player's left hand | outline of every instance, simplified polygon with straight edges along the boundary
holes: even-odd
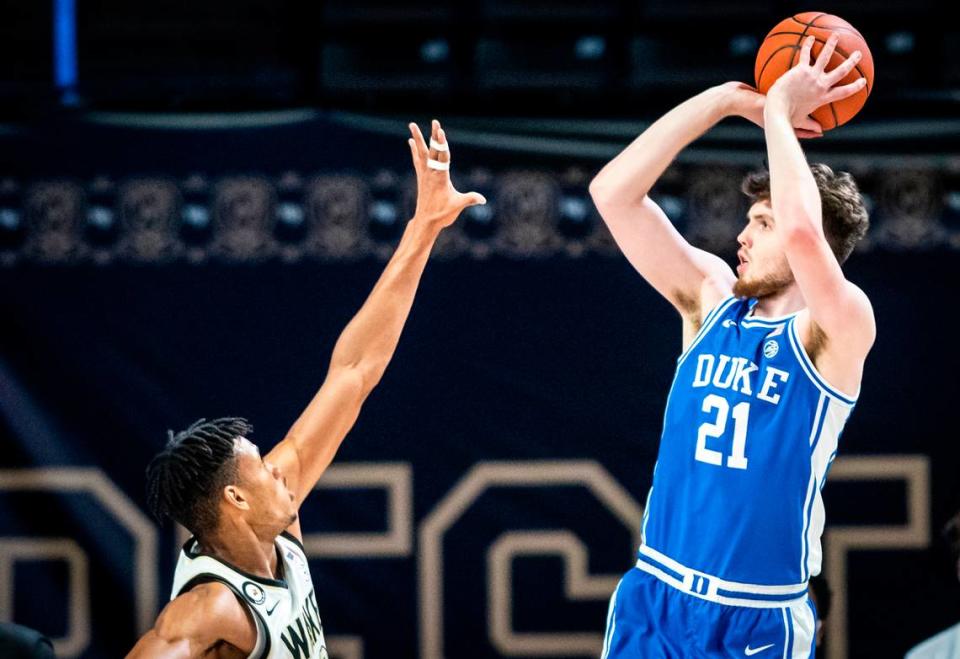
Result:
[[[725,102],[724,107],[725,114],[740,116],[760,127],[764,128],[764,110],[766,102],[766,96],[762,94],[753,86],[740,82],[727,82],[717,87],[724,93]],[[794,125],[794,131],[798,138],[804,139],[824,136],[822,128],[818,122],[809,116],[800,118],[798,123]]]
[[[867,81],[862,77],[852,83],[837,86],[839,82],[857,65],[861,58],[861,51],[854,51],[840,64],[830,71],[825,70],[835,50],[838,40],[837,33],[832,33],[816,60],[811,63],[811,51],[816,38],[812,35],[806,38],[803,42],[797,64],[777,79],[767,93],[767,109],[774,109],[786,112],[794,125],[801,118],[806,117],[820,107],[849,97],[863,89]]]
[[[456,190],[451,181],[449,169],[451,155],[444,131],[437,120],[433,120],[431,128],[431,140],[428,146],[419,128],[415,123],[408,124],[412,137],[408,139],[417,179],[417,202],[414,220],[424,222],[436,226],[441,229],[452,224],[463,210],[469,206],[486,203],[486,199],[478,192],[463,193]]]

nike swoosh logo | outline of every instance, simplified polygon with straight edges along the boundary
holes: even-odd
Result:
[[[753,649],[748,645],[744,651],[746,656],[752,656],[763,651],[768,649],[774,647],[774,644],[770,644]]]
[[[272,615],[273,611],[275,610],[279,603],[279,601],[278,600],[271,608],[267,610],[267,614],[268,616]]]

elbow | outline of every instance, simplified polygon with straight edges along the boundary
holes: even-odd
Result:
[[[362,397],[366,398],[380,382],[388,364],[385,362],[381,364],[370,364],[360,369],[359,380],[359,387]]]
[[[630,205],[623,192],[613,189],[611,185],[602,179],[602,173],[591,181],[588,190],[593,203],[603,220],[609,225],[610,219],[616,214],[616,210]]]
[[[345,387],[355,394],[361,400],[366,398],[379,382],[386,367],[380,368],[369,360],[362,359],[348,362],[333,359],[330,364],[326,378],[327,382],[336,381],[341,387]]]
[[[609,196],[609,192],[607,189],[602,177],[602,173],[600,173],[591,180],[588,189],[590,195],[595,205],[599,208]]]
[[[588,189],[591,199],[602,215],[605,210],[632,209],[640,207],[648,196],[649,188],[642,182],[613,182],[602,171],[591,180]]]
[[[342,370],[342,374],[343,378],[361,399],[365,399],[370,393],[379,383],[386,369],[386,363],[381,363],[374,360],[365,360],[349,366]]]
[[[607,167],[605,167],[593,177],[588,186],[588,191],[595,205],[599,208],[610,205],[615,200],[622,200],[624,193],[623,189],[618,189],[617,183],[613,181]]]

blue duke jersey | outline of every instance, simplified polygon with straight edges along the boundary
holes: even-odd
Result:
[[[667,403],[657,464],[642,525],[642,542],[637,567],[692,595],[724,604],[774,608],[806,596],[806,580],[820,571],[824,510],[821,493],[843,427],[856,401],[828,385],[814,368],[799,339],[794,314],[779,318],[755,318],[750,314],[757,301],[731,297],[722,301],[705,318],[700,330],[679,360]]]

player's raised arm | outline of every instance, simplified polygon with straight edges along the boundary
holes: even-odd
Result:
[[[727,116],[739,115],[761,126],[764,98],[745,84],[731,82],[709,89],[677,106],[653,124],[621,153],[603,168],[590,184],[591,195],[600,213],[622,251],[638,272],[686,318],[698,321],[702,302],[703,282],[709,278],[716,283],[721,297],[730,291],[735,278],[729,267],[719,258],[689,245],[647,194],[681,150]],[[808,120],[798,124],[798,135],[808,137],[817,134],[818,124]]]
[[[245,654],[253,652],[257,641],[257,631],[247,607],[241,604],[234,593],[221,583],[210,583],[200,585],[172,600],[161,612],[154,627],[141,638],[127,656],[127,659],[190,659],[208,656],[217,656],[221,645],[227,645]]]
[[[859,51],[853,53],[842,63],[827,73],[825,69],[836,46],[837,38],[833,34],[815,62],[811,63],[812,37],[804,41],[798,63],[776,81],[769,91],[764,111],[770,178],[771,207],[788,262],[809,310],[810,319],[825,335],[829,343],[852,362],[860,364],[874,341],[876,331],[871,305],[861,290],[847,281],[825,235],[822,220],[822,201],[813,173],[791,128],[791,123],[826,104],[846,98],[862,90],[866,82],[862,77],[854,83],[837,86],[860,59]]]
[[[451,224],[466,207],[487,201],[478,192],[462,193],[453,188],[449,175],[450,153],[443,128],[434,120],[429,147],[415,124],[410,124],[412,137],[408,140],[417,177],[418,194],[415,215],[408,223],[396,250],[363,306],[346,327],[336,343],[325,380],[311,402],[290,429],[285,439],[267,456],[266,460],[280,467],[298,504],[302,502],[333,458],[341,442],[354,423],[365,399],[379,381],[394,353],[432,247],[440,231]]]

